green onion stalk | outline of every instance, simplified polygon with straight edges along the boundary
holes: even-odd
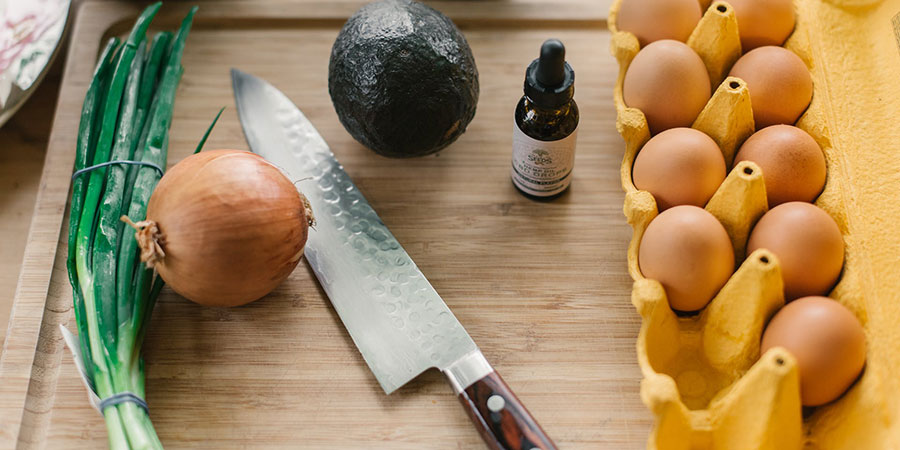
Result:
[[[88,382],[101,400],[128,392],[143,400],[145,375],[141,349],[153,307],[163,285],[162,280],[139,260],[138,247],[131,228],[126,227],[122,220],[140,221],[144,218],[150,195],[161,177],[159,170],[166,167],[168,137],[176,91],[183,72],[181,60],[196,8],[192,8],[176,33],[160,32],[148,39],[148,27],[161,6],[159,2],[146,8],[138,18],[126,40],[111,38],[102,51],[85,97],[76,144],[75,172],[113,161],[132,161],[140,163],[129,165],[118,163],[93,168],[74,177],[69,224],[67,268],[71,285],[81,353]],[[162,445],[144,407],[132,399],[106,406],[102,409],[111,449],[161,449]]]

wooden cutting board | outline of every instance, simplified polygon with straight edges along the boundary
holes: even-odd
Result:
[[[406,161],[379,157],[352,140],[339,123],[327,93],[327,70],[330,48],[343,22],[363,2],[259,3],[232,1],[203,1],[184,56],[185,75],[179,89],[171,133],[170,166],[189,154],[220,106],[228,107],[205,148],[247,148],[233,105],[228,69],[235,67],[267,79],[291,97],[317,127],[359,187],[490,360],[557,443],[564,449],[639,448],[645,445],[651,419],[639,400],[639,372],[634,351],[639,319],[629,300],[630,283],[624,260],[630,232],[621,212],[623,200],[618,174],[623,145],[616,131],[612,95],[617,67],[607,50],[606,1],[571,1],[501,0],[430,3],[457,21],[472,46],[480,71],[481,93],[477,116],[459,142],[435,155]],[[431,370],[389,397],[380,389],[308,267],[302,263],[288,281],[266,298],[245,307],[230,309],[202,308],[165,289],[155,312],[146,345],[148,399],[156,429],[167,448],[367,448],[394,449],[483,448],[480,439],[440,373]],[[61,323],[74,330],[62,235],[80,106],[102,40],[128,30],[140,7],[126,2],[89,2],[78,14],[10,325],[0,365],[0,447],[97,448],[105,446],[106,431],[100,416],[92,409],[57,328]],[[569,193],[551,203],[536,203],[517,194],[509,179],[513,108],[521,95],[524,71],[545,38],[562,38],[577,74],[576,95],[582,114],[573,186]],[[186,11],[188,4],[166,4],[153,25],[172,30]]]

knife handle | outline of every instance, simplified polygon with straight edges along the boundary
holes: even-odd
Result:
[[[489,448],[493,450],[557,450],[555,445],[496,371],[492,371],[459,392],[459,399]]]

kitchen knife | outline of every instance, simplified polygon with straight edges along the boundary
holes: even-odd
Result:
[[[390,394],[429,368],[437,368],[443,372],[489,448],[515,450],[556,449],[554,444],[490,364],[447,306],[353,183],[312,124],[287,96],[268,83],[254,76],[232,69],[232,82],[240,121],[251,150],[287,172],[293,180],[308,180],[300,185],[317,218],[317,225],[306,243],[305,256],[356,345],[386,394]]]

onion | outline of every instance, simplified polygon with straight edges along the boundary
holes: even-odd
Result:
[[[142,262],[157,270],[162,279],[181,295],[199,304],[211,306],[238,306],[254,301],[266,295],[289,276],[301,259],[309,228],[314,222],[308,201],[279,169],[256,154],[233,150],[217,150],[198,153],[183,160],[168,171],[160,181],[149,202],[146,221],[137,223]]]

